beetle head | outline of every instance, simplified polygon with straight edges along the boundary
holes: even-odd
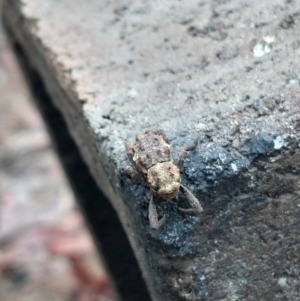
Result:
[[[165,199],[171,199],[175,197],[178,193],[180,188],[180,180],[181,182],[180,173],[180,169],[170,161],[168,162],[158,163],[151,167],[148,171],[148,183],[152,192],[156,195]]]

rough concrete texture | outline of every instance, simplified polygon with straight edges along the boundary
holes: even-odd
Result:
[[[42,76],[54,101],[64,114],[71,131],[100,186],[111,200],[127,232],[154,300],[218,300],[223,301],[246,300],[300,300],[300,232],[299,228],[300,216],[299,184],[300,162],[299,138],[300,122],[299,91],[300,57],[300,2],[291,0],[264,0],[244,1],[240,0],[190,1],[131,1],[27,0],[6,0],[6,23],[16,34],[29,59]],[[191,150],[183,167],[182,182],[193,191],[202,202],[204,213],[198,217],[181,215],[177,209],[179,203],[184,206],[184,198],[180,195],[172,201],[157,200],[158,211],[167,213],[167,222],[158,230],[151,230],[147,219],[149,189],[128,179],[123,172],[128,162],[123,141],[134,139],[135,134],[162,127],[169,137],[175,160],[182,147]]]

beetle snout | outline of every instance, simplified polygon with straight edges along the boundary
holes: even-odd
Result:
[[[166,199],[171,199],[175,197],[179,192],[180,187],[180,183],[176,182],[173,182],[158,189],[157,194],[162,197]]]

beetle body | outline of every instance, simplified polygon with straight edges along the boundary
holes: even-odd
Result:
[[[158,135],[151,131],[147,131],[144,135],[136,135],[136,142],[132,145],[127,147],[129,153],[134,167],[137,172],[141,173],[147,186],[150,188],[154,195],[166,199],[172,199],[178,194],[181,180],[180,174],[180,170],[173,162],[170,145],[167,142],[162,135]]]
[[[127,168],[127,173],[132,177],[139,178],[144,184],[150,188],[152,193],[150,198],[149,213],[150,227],[157,229],[162,225],[165,219],[163,218],[159,221],[156,209],[153,200],[153,195],[168,200],[172,199],[177,196],[181,188],[193,209],[187,209],[179,208],[182,212],[191,213],[199,213],[203,211],[201,204],[193,194],[185,187],[181,183],[181,179],[180,168],[173,163],[171,148],[165,135],[162,131],[154,133],[153,131],[146,131],[144,135],[137,135],[135,143],[126,142],[127,153],[133,166]],[[185,150],[179,155],[178,165],[182,167],[186,154]]]

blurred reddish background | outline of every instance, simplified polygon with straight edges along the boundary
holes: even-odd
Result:
[[[39,301],[43,300],[60,301],[70,300],[79,301],[104,301],[115,300],[111,289],[79,210],[77,210],[72,193],[69,188],[41,119],[31,100],[27,89],[14,57],[2,32],[0,32],[0,211],[0,301]]]

